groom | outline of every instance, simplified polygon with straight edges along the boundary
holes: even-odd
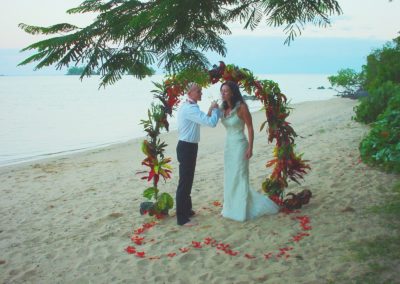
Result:
[[[200,125],[215,127],[219,118],[219,113],[218,104],[214,102],[211,105],[208,114],[202,112],[197,104],[198,101],[201,101],[202,93],[202,88],[195,83],[190,83],[188,86],[187,98],[178,111],[178,131],[179,141],[177,147],[177,157],[179,164],[179,181],[176,193],[176,212],[178,225],[191,227],[198,224],[189,218],[196,213],[192,210],[191,193],[195,170],[198,147],[198,143],[200,139]]]

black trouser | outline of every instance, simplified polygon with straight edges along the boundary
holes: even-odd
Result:
[[[198,147],[198,143],[192,143],[181,141],[179,141],[177,147],[177,157],[179,164],[179,182],[176,193],[176,209],[177,221],[178,225],[182,225],[188,222],[192,210],[191,193],[196,163]]]

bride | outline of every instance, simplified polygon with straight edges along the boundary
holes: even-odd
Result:
[[[232,81],[227,81],[222,84],[220,89],[223,102],[222,107],[221,121],[226,129],[226,136],[224,154],[224,200],[222,214],[223,217],[239,221],[244,221],[258,217],[267,214],[276,214],[279,210],[279,206],[266,196],[250,188],[249,181],[249,159],[252,157],[254,134],[251,115],[247,105],[244,101],[237,84]],[[248,141],[244,132],[245,124],[248,132]]]

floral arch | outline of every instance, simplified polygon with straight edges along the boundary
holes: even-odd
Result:
[[[170,165],[171,159],[164,156],[166,144],[158,138],[162,130],[169,131],[168,117],[172,115],[179,103],[189,82],[195,82],[203,87],[230,80],[235,82],[250,95],[254,95],[262,104],[266,115],[266,121],[261,124],[260,132],[268,125],[266,129],[268,143],[276,142],[273,154],[274,158],[266,163],[266,167],[273,167],[272,173],[262,182],[262,189],[273,200],[281,206],[284,194],[284,190],[288,185],[288,179],[300,184],[300,180],[310,167],[307,160],[302,160],[302,154],[296,154],[294,150],[296,133],[286,120],[290,112],[285,95],[281,93],[278,84],[270,80],[258,80],[249,70],[232,65],[226,65],[221,61],[219,66],[214,65],[212,70],[192,70],[180,73],[167,78],[161,83],[154,83],[157,89],[152,91],[159,103],[152,103],[148,111],[148,119],[140,121],[148,135],[142,143],[142,151],[146,156],[141,165],[148,167],[147,175],[141,178],[153,183],[152,186],[144,190],[143,196],[150,200],[141,204],[140,214],[148,212],[152,215],[166,213],[173,207],[173,198],[167,193],[160,193],[158,183],[161,176],[165,181],[171,177],[172,169]]]

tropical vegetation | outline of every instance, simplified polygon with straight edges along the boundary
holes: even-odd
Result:
[[[328,77],[328,79],[333,88],[336,90],[341,97],[345,97],[356,98],[357,92],[361,90],[364,79],[363,77],[363,73],[358,73],[354,70],[349,68],[339,70],[337,75],[333,75]]]
[[[360,98],[360,103],[354,108],[355,112],[355,120],[359,122],[371,125],[371,130],[361,142],[359,146],[361,159],[365,162],[372,165],[376,165],[387,171],[392,171],[400,173],[400,36],[387,43],[381,48],[374,51],[368,55],[366,64],[362,67],[362,71],[358,73],[350,69],[340,70],[337,75],[328,78],[333,86],[339,86],[348,90],[364,89],[368,92],[368,96]]]
[[[79,67],[76,66],[68,68],[67,74],[65,75],[82,75],[84,71],[84,67]],[[93,75],[99,75],[99,74],[98,70],[97,72],[94,72]]]

